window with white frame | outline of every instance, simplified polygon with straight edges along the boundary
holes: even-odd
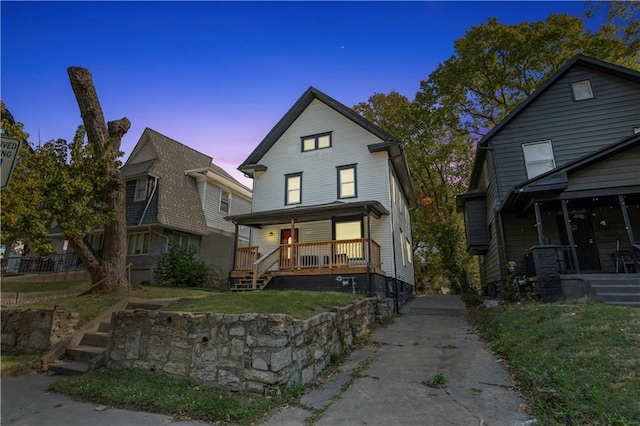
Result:
[[[331,147],[331,132],[307,136],[301,138],[301,146],[302,152],[317,150]]]
[[[230,198],[230,194],[227,192],[221,189],[220,204],[219,208],[220,212],[229,213]]]
[[[338,181],[338,199],[349,198],[353,198],[357,197],[356,172],[356,164],[351,165],[341,166],[337,167]]]
[[[150,232],[140,232],[138,233],[132,233],[128,234],[127,251],[127,255],[133,256],[138,255],[147,255],[149,252],[150,236]]]
[[[171,238],[181,247],[187,247],[191,245],[195,247],[197,252],[199,252],[199,244],[200,240],[196,236],[184,233],[174,231]]]
[[[302,173],[296,173],[294,174],[285,175],[285,205],[301,204],[301,183]]]
[[[580,101],[594,98],[594,95],[590,80],[586,79],[587,80],[583,80],[571,82],[571,88],[573,97],[575,101]]]
[[[136,181],[136,187],[134,197],[134,201],[142,201],[146,199],[149,195],[152,188],[152,179],[148,177],[138,178]]]
[[[528,179],[532,179],[532,178],[555,168],[555,163],[551,140],[528,143],[522,145]]]

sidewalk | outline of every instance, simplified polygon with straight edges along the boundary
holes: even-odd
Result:
[[[466,309],[459,297],[439,295],[415,298],[404,307],[393,325],[375,331],[371,338],[381,346],[355,351],[346,363],[318,389],[313,390],[303,396],[301,403],[305,408],[289,407],[275,414],[262,426],[304,425],[307,418],[319,426],[354,425],[527,425],[528,417],[521,408],[525,402],[511,387],[512,383],[499,360],[488,352],[479,338],[473,332],[465,318]],[[424,384],[438,374],[444,377],[444,388],[433,388]],[[353,369],[365,358],[369,361],[351,384]],[[341,391],[342,385],[349,385],[345,391]]]

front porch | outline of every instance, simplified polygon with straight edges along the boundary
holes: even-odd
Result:
[[[282,244],[267,254],[260,253],[258,246],[241,247],[236,249],[234,268],[230,275],[232,288],[236,290],[255,290],[263,288],[275,277],[329,276],[344,277],[349,282],[353,275],[374,273],[384,278],[385,274],[381,267],[380,245],[374,241],[366,238],[346,240],[335,240],[319,242]]]

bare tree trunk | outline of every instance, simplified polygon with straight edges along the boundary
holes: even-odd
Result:
[[[116,163],[120,149],[121,139],[131,126],[130,121],[126,118],[106,123],[89,70],[77,67],[69,67],[68,74],[81,114],[89,142],[95,145],[95,155],[107,159],[107,165],[103,173],[110,178],[107,188],[106,200],[109,209],[114,215],[114,220],[105,226],[104,233],[104,243],[102,259],[98,261],[83,240],[72,241],[72,246],[91,274],[93,283],[104,280],[95,290],[102,292],[109,292],[127,286],[126,259],[127,234],[126,229],[126,199],[125,184]]]

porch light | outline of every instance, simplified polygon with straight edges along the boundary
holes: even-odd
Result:
[[[275,234],[273,233],[275,232],[271,231],[267,234],[271,237]]]

